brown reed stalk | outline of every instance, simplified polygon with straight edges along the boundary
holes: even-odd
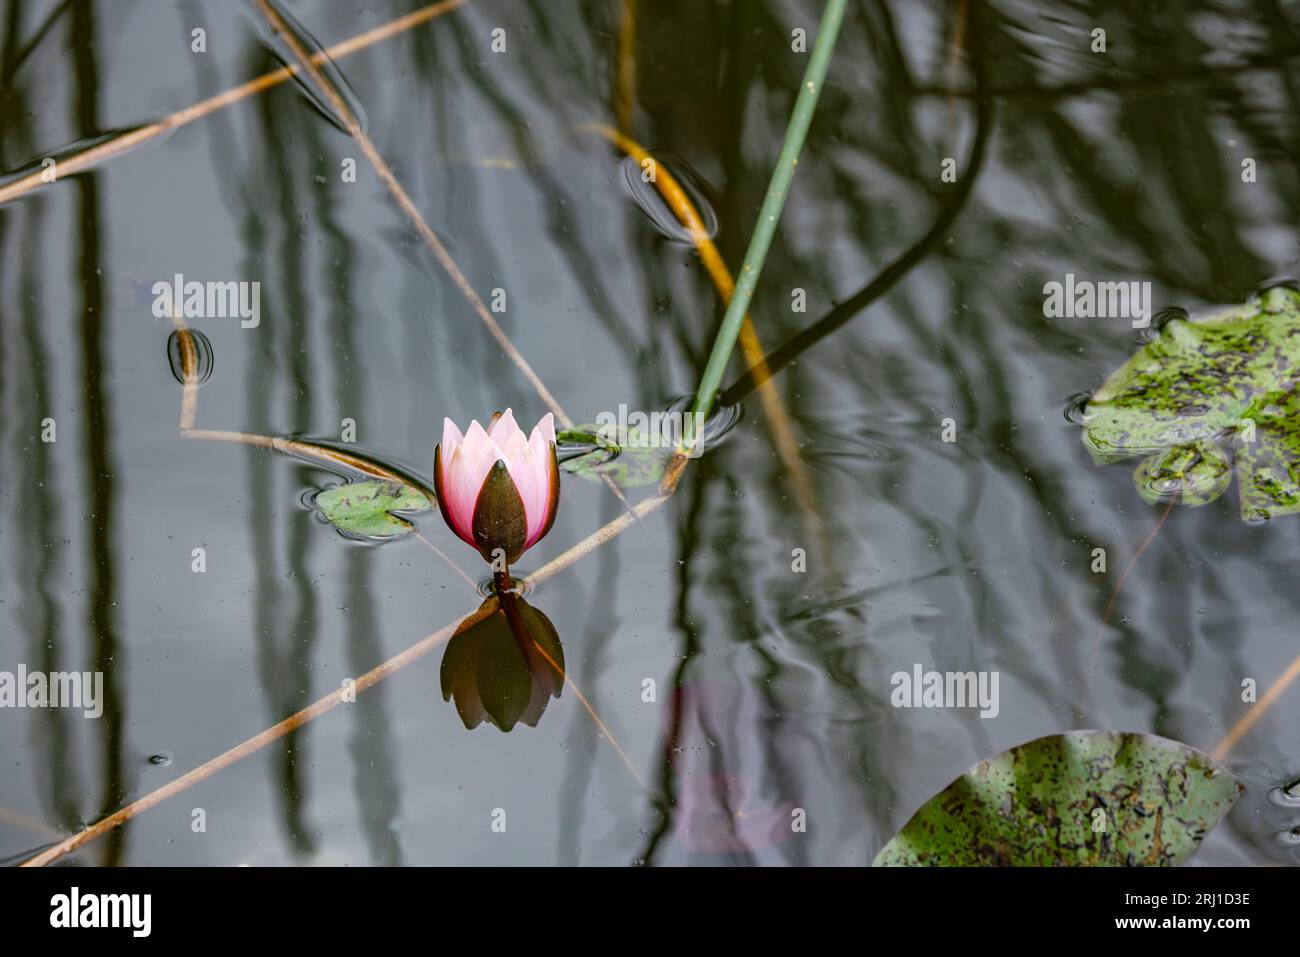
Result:
[[[186,125],[191,122],[278,85],[298,74],[299,66],[291,65],[272,71],[208,99],[178,111],[160,120],[133,128],[58,161],[55,171],[58,179],[93,168],[133,148]],[[465,4],[469,0],[440,0],[313,54],[310,60],[317,64],[341,58],[430,21]],[[0,187],[0,206],[47,184],[42,168]]]

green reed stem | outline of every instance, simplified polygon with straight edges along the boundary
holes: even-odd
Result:
[[[830,62],[843,18],[847,0],[827,0],[814,45],[785,135],[782,147],[729,303],[696,392],[692,413],[708,419],[729,359],[734,348],[779,220]]]

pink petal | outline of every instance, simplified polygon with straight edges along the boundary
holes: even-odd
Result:
[[[538,477],[534,458],[530,454],[520,472],[526,478],[516,480],[525,509],[526,526],[525,543],[527,547],[533,544],[545,518],[545,510],[541,500],[541,493],[544,489]]]
[[[443,487],[445,503],[453,531],[461,538],[473,545],[472,526],[473,499],[468,499],[465,489],[466,484],[463,480],[464,466],[467,454],[462,442],[452,460],[443,462]]]
[[[472,525],[474,507],[483,484],[488,474],[496,462],[503,457],[500,449],[476,420],[471,423],[458,447],[455,458],[450,462],[444,478],[450,499],[449,508],[455,519],[457,533],[467,542],[474,544]]]
[[[522,431],[516,427],[511,430],[497,433],[494,440],[504,454],[507,462],[525,455],[528,447],[528,439]]]
[[[552,454],[551,447],[555,440],[553,415],[548,413],[533,429],[528,442],[529,473],[530,479],[528,495],[524,497],[527,520],[527,546],[531,546],[540,536],[549,516],[552,476],[550,464]]]
[[[491,423],[488,429],[488,436],[500,443],[509,432],[519,430],[512,413],[512,409],[507,408],[504,412],[495,422]]]
[[[507,409],[490,427],[488,434],[500,452],[499,458],[506,462],[507,469],[519,492],[527,516],[528,492],[530,481],[530,468],[527,462],[527,439],[514,418],[511,410]]]
[[[450,462],[463,438],[462,432],[450,419],[445,417],[444,420],[442,440],[440,444],[442,462],[446,463]]]
[[[554,425],[554,417],[552,413],[547,413],[538,423],[534,428],[530,437],[530,441],[536,438],[540,430],[545,443],[553,445],[556,441],[556,437]]]

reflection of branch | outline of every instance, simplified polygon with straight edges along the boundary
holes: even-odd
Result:
[[[72,6],[72,0],[66,0],[53,9],[20,50],[8,52],[12,55],[7,57],[3,67],[3,78],[6,86],[24,62],[39,46],[57,22]],[[9,38],[16,43],[19,38],[15,35]]]
[[[162,119],[127,131],[58,161],[57,174],[60,179],[87,170],[142,144],[225,107],[283,83],[301,71],[297,65],[291,65],[270,72]],[[310,61],[317,64],[343,57],[430,21],[464,4],[469,0],[441,0],[313,54]],[[0,204],[8,202],[45,184],[43,167],[0,188]]]
[[[125,822],[275,742],[338,706],[350,691],[342,687],[202,765],[98,821],[74,835],[24,862],[22,866],[45,866],[120,826]],[[527,577],[524,582],[532,584],[544,581],[587,555],[648,514],[663,506],[674,494],[690,460],[680,452],[669,463],[656,494],[641,501]],[[412,663],[452,636],[459,622],[458,618],[359,677],[350,688],[359,694]],[[358,141],[369,158],[374,150],[349,109],[306,56],[298,40],[290,34],[285,39],[326,96],[359,136]],[[289,34],[283,23],[264,0],[255,1],[273,23],[278,23],[277,32]],[[192,344],[182,344],[182,355],[193,355]],[[195,370],[185,372],[185,384],[189,386]],[[413,205],[408,206],[420,223],[424,222]],[[437,246],[442,248],[425,223],[424,228]],[[390,173],[388,182],[402,190]],[[406,193],[393,193],[400,203]],[[748,295],[738,297],[747,305]],[[373,158],[383,163],[376,151]],[[833,7],[843,7],[832,0]]]
[[[955,0],[955,22],[953,36],[949,52],[946,71],[949,85],[954,86],[956,82],[961,59],[966,47],[966,36],[969,17],[969,0]],[[955,121],[956,96],[949,96],[950,122]]]
[[[687,505],[685,523],[680,535],[678,563],[682,567],[677,586],[676,624],[682,638],[682,646],[677,656],[678,664],[670,679],[674,690],[671,697],[657,766],[660,770],[660,818],[654,830],[647,836],[645,846],[639,858],[647,866],[652,866],[657,849],[670,830],[678,798],[675,788],[677,778],[673,757],[677,754],[682,734],[684,711],[682,688],[688,668],[699,652],[697,634],[689,622],[689,584],[693,580],[690,563],[696,555],[694,524],[699,514],[703,483],[696,483],[691,490],[692,499]]]
[[[46,866],[109,832],[141,813],[186,790],[217,772],[268,746],[338,706],[349,692],[341,688],[189,772],[105,817],[79,832],[25,861],[21,866]],[[454,623],[445,626],[355,680],[355,690],[358,694],[415,661],[451,637],[456,627]]]
[[[370,163],[398,206],[497,342],[528,380],[543,401],[567,428],[572,428],[572,421],[505,333],[410,198],[348,105],[332,83],[324,76],[317,61],[308,53],[301,40],[267,0],[254,0],[255,5],[274,31],[286,44],[319,93],[326,98]]]
[[[1109,621],[1117,600],[1128,577],[1142,555],[1154,540],[1168,518],[1174,506],[1179,500],[1179,496],[1173,495],[1168,504],[1150,533],[1138,548],[1113,589],[1099,624],[1092,651],[1086,681],[1090,681],[1091,677],[1097,666],[1097,660],[1105,629]]]
[[[918,96],[946,97],[950,99],[991,97],[1008,100],[1049,102],[1102,92],[1144,95],[1166,95],[1171,88],[1186,84],[1197,85],[1224,76],[1282,69],[1288,59],[1300,54],[1300,50],[1292,49],[1264,55],[1253,55],[1236,64],[1213,66],[1199,66],[1179,72],[1164,71],[1154,76],[1138,75],[1063,83],[1051,86],[1022,85],[980,90],[967,90],[954,87],[920,86],[911,91]]]
[[[418,531],[416,531],[413,536],[448,564],[473,588],[477,589],[478,584],[466,573],[448,556],[438,548]]]
[[[63,832],[45,823],[26,816],[0,805],[0,820],[29,832],[46,838],[59,839],[65,836]]]
[[[616,102],[616,112],[619,132],[631,136],[635,97],[636,66],[635,61],[636,17],[636,0],[622,0],[620,16]]]
[[[282,738],[336,707],[343,699],[345,688],[326,696],[267,729],[24,862],[22,866],[46,866],[116,828],[127,821]],[[181,435],[186,438],[237,442],[314,459],[335,467],[342,466],[407,484],[413,480],[377,464],[347,453],[295,440],[241,432],[193,429],[197,409],[198,355],[191,332],[179,316],[172,316],[178,335],[183,389]],[[662,505],[676,488],[675,483],[656,496],[639,502],[634,515],[625,513],[524,580],[530,585],[543,581],[603,544],[644,515]],[[360,693],[420,658],[452,636],[459,623],[458,618],[355,680],[354,691]],[[639,783],[645,784],[619,742],[566,671],[565,681]],[[455,568],[473,587],[475,583],[443,553],[417,532],[416,537]],[[534,642],[535,646],[558,672],[560,667]],[[680,479],[680,466],[671,473]]]
[[[324,96],[364,154],[398,206],[501,348],[521,372],[542,400],[566,428],[573,429],[573,422],[492,315],[472,285],[428,224],[333,83],[326,78],[315,59],[309,55],[300,38],[286,23],[268,0],[253,0],[256,6],[273,30],[286,44],[319,93]],[[630,513],[631,505],[609,474],[602,474],[603,482]]]
[[[186,790],[217,772],[255,753],[333,709],[342,702],[346,689],[341,688],[200,766],[100,820],[74,835],[24,862],[22,866],[45,866],[89,843],[141,813]],[[523,580],[527,584],[538,584],[571,565],[620,533],[634,522],[665,504],[677,487],[673,485],[662,487],[660,493],[637,503],[634,516],[624,513]],[[451,637],[461,619],[471,613],[472,609],[355,680],[354,689],[358,694],[411,664]],[[669,473],[680,479],[684,466]]]
[[[970,155],[951,202],[943,209],[928,232],[901,256],[878,273],[869,283],[822,318],[793,337],[766,357],[766,372],[756,364],[718,397],[722,404],[734,404],[763,384],[766,378],[782,370],[807,350],[856,317],[859,312],[881,297],[926,257],[946,235],[968,200],[981,170],[993,124],[994,110],[989,99],[978,99],[977,104],[976,129]]]
[[[320,463],[330,469],[343,469],[418,488],[431,502],[437,501],[435,492],[422,481],[388,468],[380,463],[336,449],[299,440],[234,431],[198,429],[194,428],[197,411],[199,376],[199,358],[193,335],[179,314],[173,314],[173,320],[178,341],[182,383],[182,398],[180,422],[180,436],[187,439],[233,442],[270,449],[284,454]],[[477,585],[453,560],[417,531],[415,537],[457,572],[472,588]]]

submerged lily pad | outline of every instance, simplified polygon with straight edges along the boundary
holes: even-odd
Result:
[[[622,430],[613,443],[604,439],[596,425],[580,425],[573,429],[557,433],[557,442],[571,446],[592,446],[592,451],[560,461],[560,469],[592,481],[601,481],[606,474],[619,486],[628,488],[658,484],[675,450],[660,444],[655,444],[633,427]]]
[[[393,512],[406,512],[417,513],[430,510],[434,504],[424,492],[410,485],[384,480],[370,480],[351,483],[323,490],[316,494],[313,501],[321,515],[345,535],[356,538],[386,541],[404,536],[415,530],[415,525]]]
[[[1084,441],[1098,465],[1142,455],[1134,480],[1144,498],[1152,502],[1177,497],[1183,504],[1200,505],[1217,499],[1232,481],[1226,447],[1234,446],[1241,516],[1251,521],[1300,511],[1300,324],[1300,291],[1281,286],[1272,288],[1248,304],[1201,317],[1170,320],[1153,339],[1111,375],[1084,408]]]
[[[1155,735],[1101,731],[1078,731],[1035,739],[976,765],[921,807],[899,834],[878,853],[873,866],[1171,866],[1183,863],[1236,802],[1242,790],[1240,783],[1207,755],[1185,745]]]

